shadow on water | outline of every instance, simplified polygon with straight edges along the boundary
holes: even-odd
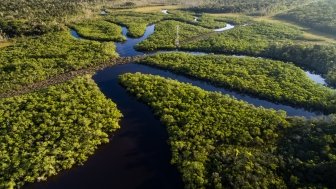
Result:
[[[177,74],[169,71],[156,68],[144,65],[136,64],[127,64],[125,65],[120,65],[107,68],[99,72],[94,76],[95,80],[98,84],[100,86],[98,78],[101,80],[111,77],[115,77],[116,78],[110,81],[116,82],[118,76],[124,73],[134,73],[138,72],[146,74],[158,75],[163,77],[177,80],[181,82],[190,83],[195,86],[197,86],[207,91],[214,91],[219,92],[233,96],[237,99],[245,101],[256,106],[261,106],[267,108],[271,108],[277,110],[282,110],[286,111],[288,116],[299,116],[310,117],[319,115],[322,113],[308,111],[302,108],[296,108],[291,106],[280,104],[275,103],[265,100],[260,99],[244,94],[223,88],[214,86],[208,82],[195,79]],[[111,99],[116,102],[117,99]]]
[[[39,189],[53,188],[57,189],[78,188],[84,189],[98,188],[131,189],[137,188],[142,189],[179,189],[184,187],[180,176],[176,168],[170,164],[171,156],[170,148],[167,143],[168,135],[165,127],[153,114],[150,108],[144,104],[138,101],[134,97],[129,95],[118,83],[118,74],[133,71],[126,66],[109,68],[99,72],[93,77],[99,87],[103,93],[117,104],[118,108],[124,116],[120,122],[121,128],[115,135],[111,137],[111,142],[101,146],[96,151],[83,166],[76,166],[70,170],[62,171],[59,175],[49,178],[48,181],[28,185],[24,188]],[[122,56],[132,56],[145,54],[135,50],[133,46],[145,39],[154,32],[154,25],[148,26],[144,36],[140,38],[127,38],[127,41],[122,43],[116,43],[118,53]],[[80,38],[76,31],[71,30],[71,34],[78,39]],[[126,37],[127,28],[123,27],[122,32]]]
[[[122,189],[179,189],[184,187],[180,176],[176,168],[170,164],[171,154],[167,141],[168,137],[165,126],[154,115],[150,108],[129,94],[124,88],[119,85],[118,76],[124,73],[132,73],[139,72],[147,74],[159,75],[165,77],[175,79],[182,82],[187,82],[208,91],[216,91],[231,95],[238,99],[246,101],[257,106],[261,106],[278,110],[285,110],[288,115],[309,117],[317,115],[319,113],[310,112],[303,109],[274,103],[224,89],[216,87],[206,82],[192,79],[163,70],[143,65],[135,64],[128,64],[110,67],[96,73],[93,78],[105,96],[109,98],[117,104],[118,108],[124,116],[120,123],[121,129],[112,136],[110,143],[100,146],[96,151],[83,166],[76,166],[69,170],[63,171],[56,176],[50,178],[46,181],[38,183],[29,184],[24,188],[31,189],[65,189],[72,188],[89,189],[96,188],[103,189],[107,188]],[[127,42],[116,43],[118,53],[123,57],[128,56],[143,55],[144,53],[135,50],[134,46],[145,39],[153,33],[155,25],[148,26],[144,36],[140,38],[127,38]],[[76,38],[80,38],[74,30],[71,30],[71,34]],[[127,28],[123,27],[122,32],[126,37]],[[194,54],[204,54],[200,52],[194,52]]]
[[[122,73],[139,71],[136,64],[133,69],[131,65],[117,66],[100,71],[93,77],[102,92],[109,98],[117,104],[118,108],[124,116],[120,123],[121,129],[111,138],[111,142],[100,147],[90,159],[82,166],[77,166],[69,170],[63,172],[57,176],[49,178],[47,182],[37,183],[27,187],[36,189],[53,188],[57,189],[74,188],[97,188],[132,189],[136,188],[145,189],[176,189],[183,188],[181,178],[175,167],[170,164],[171,154],[167,141],[168,138],[165,126],[154,116],[150,108],[132,96],[128,94],[126,90],[119,85],[118,80],[118,76]]]
[[[124,36],[126,36],[126,41],[118,43],[116,43],[116,46],[118,54],[122,57],[129,56],[143,55],[145,53],[137,51],[134,47],[140,42],[144,40],[154,33],[155,27],[155,25],[153,24],[148,26],[147,26],[146,30],[143,36],[139,38],[131,38],[126,35],[127,34],[128,30],[126,27],[122,27],[122,32]]]

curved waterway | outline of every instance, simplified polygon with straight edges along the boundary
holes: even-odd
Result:
[[[231,95],[238,99],[243,100],[255,105],[273,109],[286,111],[289,116],[302,116],[309,117],[318,115],[319,113],[310,112],[306,110],[259,99],[254,97],[211,85],[207,82],[194,79],[173,73],[169,71],[138,64],[127,64],[109,67],[96,73],[93,78],[103,93],[115,103],[124,116],[120,123],[121,129],[114,134],[110,139],[110,143],[100,146],[93,156],[91,156],[83,166],[76,166],[72,169],[63,171],[58,175],[50,178],[46,181],[30,184],[24,187],[30,189],[66,189],[71,188],[89,189],[96,188],[133,189],[137,188],[142,189],[179,189],[184,187],[180,176],[176,168],[170,164],[171,154],[167,141],[168,137],[165,126],[155,117],[151,109],[145,104],[140,102],[119,85],[118,76],[124,73],[134,73],[139,72],[147,74],[159,75],[163,77],[175,79],[181,82],[187,82],[208,91],[216,91]],[[128,56],[143,55],[144,53],[135,50],[133,46],[145,39],[154,32],[155,25],[148,26],[144,36],[140,38],[127,38],[127,42],[116,43],[118,53],[122,56]],[[71,34],[77,38],[81,38],[72,29]],[[123,27],[122,30],[126,37],[127,28]],[[194,54],[204,54],[199,52],[191,52]]]

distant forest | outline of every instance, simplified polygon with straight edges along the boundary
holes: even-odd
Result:
[[[197,5],[190,10],[203,12],[224,13],[245,13],[251,15],[265,15],[274,14],[280,11],[297,7],[298,6],[314,2],[314,0],[209,0],[205,4],[201,6]]]
[[[322,32],[328,33],[334,35],[336,35],[336,1],[334,0],[328,0],[324,1],[319,1],[315,3],[312,3],[308,5],[291,10],[286,13],[282,14],[279,15],[280,18],[286,19],[300,24],[305,26],[310,27]]]

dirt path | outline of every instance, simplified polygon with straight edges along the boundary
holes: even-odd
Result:
[[[116,65],[125,64],[139,60],[145,57],[146,56],[135,56],[131,57],[125,57],[112,59],[96,66],[88,67],[90,68],[85,68],[68,72],[61,74],[58,75],[45,80],[25,85],[17,89],[8,91],[0,94],[0,98],[6,98],[25,94],[33,92],[47,87],[53,85],[65,82],[75,77],[87,74],[91,74],[97,71],[110,66]]]

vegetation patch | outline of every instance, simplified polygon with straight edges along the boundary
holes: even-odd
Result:
[[[72,24],[71,27],[76,30],[79,35],[84,38],[99,41],[115,41],[119,42],[124,41],[126,40],[125,36],[122,35],[122,31],[120,26],[116,25],[116,24],[101,20],[85,20],[81,22],[76,24]]]
[[[73,0],[69,1],[59,0],[31,0],[27,1],[19,0],[2,0],[0,6],[0,34],[1,30],[6,33],[9,37],[13,37],[25,35],[39,35],[54,31],[58,31],[64,29],[64,24],[67,20],[67,17],[76,15],[81,14],[84,8],[82,4],[91,0]]]
[[[233,53],[253,54],[257,54],[266,49],[270,43],[276,42],[282,42],[288,40],[299,40],[303,38],[302,31],[294,27],[289,27],[285,25],[276,24],[272,24],[264,22],[253,22],[248,25],[244,26],[238,26],[233,29],[214,35],[212,35],[208,38],[198,41],[185,44],[182,44],[182,48],[204,50],[212,52]]]
[[[266,59],[247,57],[232,57],[220,55],[193,55],[185,53],[163,53],[141,59],[141,63],[152,65],[184,74],[190,76],[206,80],[211,82],[217,85],[252,94],[278,102],[287,103],[313,109],[322,110],[328,112],[336,112],[336,91],[316,83],[307,77],[304,71],[292,64]]]
[[[144,50],[148,50],[150,51],[162,49],[176,49],[177,47],[176,40],[183,41],[206,33],[211,32],[211,30],[203,28],[203,27],[196,26],[177,21],[169,20],[165,20],[167,21],[162,21],[157,24],[156,25],[155,29],[155,33],[148,38],[137,45],[137,49]]]
[[[167,16],[164,18],[167,20],[169,19],[184,22],[190,24],[191,24],[204,27],[210,29],[220,28],[225,27],[226,23],[226,21],[218,18],[218,17],[207,14],[197,14],[193,12],[177,10],[171,10]]]
[[[118,122],[122,116],[113,102],[105,98],[90,76],[77,78],[60,85],[53,86],[34,93],[16,97],[0,99],[0,163],[0,188],[20,188],[24,183],[40,180],[44,180],[48,177],[56,174],[62,170],[71,168],[75,165],[84,163],[90,155],[92,155],[100,144],[109,142],[108,134],[116,131],[119,127]]]
[[[113,13],[106,17],[105,18],[107,21],[123,25],[127,27],[129,31],[128,31],[127,35],[130,37],[139,37],[143,36],[146,29],[146,26],[150,24],[161,20],[163,16],[164,15],[162,15],[158,13],[146,13],[126,12],[115,12],[117,13]]]
[[[167,127],[172,154],[172,163],[177,166],[182,175],[186,188],[277,188],[306,187],[331,187],[335,184],[332,178],[335,171],[336,156],[335,148],[336,120],[335,116],[310,120],[305,120],[297,118],[286,118],[285,113],[262,108],[257,108],[242,101],[238,101],[227,95],[204,91],[197,87],[156,76],[140,74],[125,74],[120,77],[120,81],[128,91],[153,108],[155,113]]]
[[[102,43],[85,40],[77,40],[70,36],[69,32],[53,32],[37,38],[24,38],[17,41],[14,45],[0,49],[0,92],[4,92],[26,84],[44,80],[52,76],[69,71],[79,69],[98,64],[117,56],[114,43]]]
[[[284,159],[284,163],[285,167],[283,169],[284,178],[288,184],[289,188],[333,188],[336,184],[334,177],[336,173],[336,116],[335,114],[328,117],[317,118],[309,120],[299,119],[293,119],[291,122],[293,126],[284,132],[283,137],[279,142],[278,146],[278,151]]]
[[[126,89],[153,108],[155,113],[167,127],[172,154],[172,163],[177,166],[182,175],[186,188],[209,188],[236,187],[240,186],[245,187],[256,187],[260,186],[269,187],[277,185],[283,186],[284,182],[275,172],[278,168],[277,162],[272,158],[272,155],[265,150],[279,138],[278,131],[284,129],[288,124],[285,118],[285,113],[261,108],[257,108],[242,101],[238,101],[226,95],[205,91],[193,86],[155,76],[138,74],[125,74],[120,79],[121,83],[126,87]],[[216,169],[220,169],[226,167],[217,173]],[[259,152],[262,149],[266,151],[263,153]],[[266,160],[261,164],[257,163]],[[242,166],[242,170],[238,169]]]
[[[293,21],[300,24],[317,30],[323,32],[331,34],[335,36],[336,30],[336,1],[332,0],[326,0],[324,1],[319,1],[294,9],[291,10],[285,13],[278,15],[280,18],[288,20]]]
[[[336,45],[332,44],[314,44],[314,42],[310,43],[309,40],[303,37],[303,32],[297,27],[280,24],[261,22],[255,22],[251,21],[244,25],[237,26],[233,29],[219,33],[205,34],[203,38],[201,34],[199,37],[190,36],[189,40],[182,41],[180,44],[180,49],[184,50],[231,54],[241,54],[255,56],[260,56],[279,60],[292,62],[301,67],[315,71],[317,73],[325,75],[328,83],[333,86],[336,86],[336,83],[333,75],[336,69]],[[172,48],[173,44],[173,39],[177,38],[175,32],[163,32],[170,30],[162,29],[163,31],[156,33],[146,40],[139,44],[139,48],[143,50],[153,50],[166,49],[167,47]],[[175,28],[170,25],[171,30]],[[166,45],[170,41],[170,46]],[[169,39],[165,42],[164,38]],[[157,27],[161,27],[159,23]]]
[[[240,1],[234,0],[208,0],[203,3],[203,5],[198,5],[187,9],[193,11],[200,12],[223,13],[245,13],[251,15],[258,15],[256,16],[264,15],[268,15],[283,11],[287,9],[294,8],[303,4],[313,2],[313,0],[256,0],[238,0]]]

